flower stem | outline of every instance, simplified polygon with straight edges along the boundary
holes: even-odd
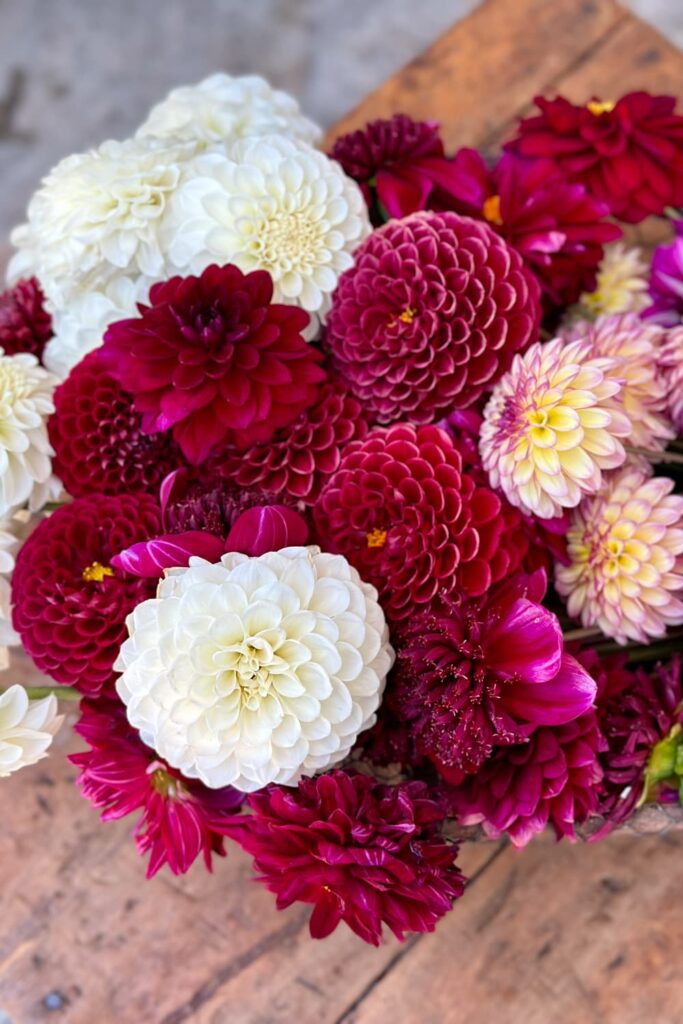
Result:
[[[80,692],[71,687],[62,685],[48,686],[26,687],[26,693],[30,699],[39,699],[44,698],[53,694],[60,700],[77,701],[81,699],[82,695]]]
[[[667,450],[659,452],[650,451],[640,448],[626,445],[625,449],[628,453],[640,456],[655,464],[666,463],[679,465],[683,465],[683,455],[676,452]]]

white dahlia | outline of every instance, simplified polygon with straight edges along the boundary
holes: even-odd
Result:
[[[161,102],[152,109],[147,119],[138,131],[137,136],[152,136],[163,139],[174,138],[195,143],[197,150],[218,144],[228,143],[238,138],[280,134],[314,144],[320,139],[321,131],[316,125],[302,114],[296,100],[287,93],[274,89],[260,76],[234,77],[224,73],[216,73],[195,85],[176,88]]]
[[[53,394],[57,379],[41,367],[34,356],[24,353],[8,356],[0,348],[0,516],[5,516],[16,507],[28,501],[37,485],[45,484],[51,478],[51,457],[53,453],[47,435],[47,419],[54,410]]]
[[[501,488],[510,502],[525,512],[544,518],[560,516],[563,509],[575,507],[584,495],[595,493],[602,483],[602,470],[618,467],[625,460],[625,451],[620,439],[628,436],[631,430],[630,421],[614,400],[621,390],[621,380],[615,376],[615,360],[594,356],[590,341],[582,340],[567,343],[558,338],[545,344],[535,343],[522,355],[515,355],[511,368],[497,383],[485,408],[480,440],[482,463],[494,488]]]
[[[63,721],[63,716],[57,715],[58,707],[56,696],[52,695],[38,700],[30,700],[25,689],[16,683],[0,694],[0,777],[5,777],[25,766],[33,765],[44,757]]]
[[[229,552],[216,565],[194,558],[188,568],[168,569],[155,598],[139,604],[127,619],[129,638],[123,644],[114,669],[122,673],[116,687],[127,708],[128,718],[149,745],[172,766],[214,788],[231,785],[243,791],[254,791],[272,782],[291,785],[345,758],[359,733],[374,723],[386,676],[394,657],[376,590],[364,582],[343,557],[320,552],[316,547],[293,547],[255,557]]]
[[[312,315],[312,320],[323,319],[340,274],[352,266],[354,249],[371,231],[362,192],[337,163],[305,144],[278,135],[262,139],[242,139],[229,148],[228,156],[216,151],[199,155],[188,167],[181,183],[171,200],[163,234],[172,263],[181,271],[200,272],[212,263],[235,263],[241,270],[266,269],[274,281],[274,301],[299,305]]]

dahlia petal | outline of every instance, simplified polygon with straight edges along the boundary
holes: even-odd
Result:
[[[510,691],[503,696],[503,702],[508,712],[517,715],[524,720],[540,725],[559,725],[575,720],[593,705],[596,694],[596,685],[594,681],[576,660],[567,654],[563,654],[559,670],[555,677],[540,684],[519,683]]]
[[[563,646],[561,628],[557,619],[550,611],[526,599],[519,599],[513,604],[508,613],[485,634],[486,659],[491,668],[503,678],[520,678],[531,684],[547,683],[556,677],[561,665]]]
[[[224,551],[240,551],[245,554],[255,556],[288,547],[303,546],[308,540],[308,527],[303,517],[290,508],[280,505],[248,508],[235,520],[225,541]]]

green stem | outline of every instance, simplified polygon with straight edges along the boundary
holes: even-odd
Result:
[[[26,687],[27,696],[31,699],[39,699],[44,698],[53,694],[60,700],[73,701],[79,701],[83,695],[71,687],[60,685],[56,686],[48,686]]]
[[[660,452],[651,451],[636,447],[625,445],[625,450],[630,454],[638,455],[645,458],[654,464],[670,464],[683,465],[683,454],[676,453],[672,451],[667,450]]]

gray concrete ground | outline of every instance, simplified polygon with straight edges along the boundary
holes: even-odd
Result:
[[[221,68],[232,73],[259,73],[298,96],[308,115],[328,125],[389,74],[419,52],[441,32],[476,6],[476,0],[0,0],[0,241],[21,217],[28,197],[43,174],[62,156],[110,137],[124,137],[142,120],[146,110],[174,85],[189,83]],[[679,0],[630,0],[629,6],[679,45],[683,45],[683,3]]]

